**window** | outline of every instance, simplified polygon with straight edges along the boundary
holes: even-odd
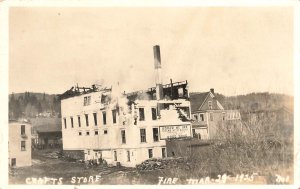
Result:
[[[26,149],[26,141],[21,141],[21,151],[25,151]]]
[[[158,130],[158,128],[153,128],[153,140],[154,142],[159,141]]]
[[[127,161],[130,162],[130,151],[127,151]]]
[[[225,118],[225,112],[223,112],[222,115],[222,119],[224,122]]]
[[[204,121],[204,114],[201,113],[200,116],[200,121]]]
[[[80,116],[78,116],[78,127],[81,127],[81,123]]]
[[[89,130],[88,132],[87,130],[86,135],[89,136],[90,132],[89,134]]]
[[[85,114],[86,124],[87,128],[89,125],[88,114]]]
[[[153,149],[148,149],[148,154],[149,158],[152,158],[153,156]]]
[[[21,125],[21,135],[25,135],[25,125]]]
[[[104,130],[104,134],[107,134],[109,132],[106,130]]]
[[[121,130],[122,144],[126,144],[126,139],[125,130]]]
[[[196,114],[193,115],[195,121],[198,121],[198,115]]]
[[[183,88],[178,88],[178,95],[179,97],[183,97],[184,95],[184,93]]]
[[[166,148],[162,148],[162,158],[165,158],[166,156]]]
[[[157,120],[157,112],[156,108],[151,108],[152,114],[152,120]]]
[[[141,142],[146,142],[146,129],[140,129],[140,136]]]
[[[82,132],[79,132],[79,136],[82,136]]]
[[[69,118],[71,119],[71,127],[73,128],[74,127],[73,122],[73,117]]]
[[[144,108],[139,108],[139,121],[144,121],[145,119]]]
[[[67,127],[66,118],[64,118],[64,126],[66,130]]]
[[[84,106],[86,106],[90,105],[91,101],[91,96],[87,96],[85,97],[84,98]]]
[[[210,113],[210,121],[213,121],[213,113]]]
[[[212,109],[212,101],[208,101],[208,105],[209,109]]]
[[[98,131],[95,131],[95,135],[98,135]]]
[[[112,110],[113,122],[114,123],[116,123],[116,110]]]
[[[97,126],[97,113],[93,113],[94,121],[95,126]]]
[[[117,151],[114,151],[114,161],[117,161]]]
[[[102,113],[103,121],[103,125],[106,125],[106,112],[104,110]]]
[[[90,150],[88,150],[88,155],[90,155]]]

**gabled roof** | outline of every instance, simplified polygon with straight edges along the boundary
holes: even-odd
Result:
[[[201,93],[191,93],[190,95],[191,111],[193,112],[198,111],[205,101],[207,97],[210,93],[211,92],[205,92]]]

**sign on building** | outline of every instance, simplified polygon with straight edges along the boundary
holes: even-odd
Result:
[[[188,137],[192,137],[191,130],[191,125],[189,124],[185,125],[179,125],[165,126],[161,126],[159,127],[160,139],[180,138]]]

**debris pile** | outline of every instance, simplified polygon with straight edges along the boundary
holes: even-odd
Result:
[[[176,167],[180,164],[185,164],[187,163],[185,159],[182,157],[173,158],[175,157],[170,157],[168,158],[162,158],[164,159],[158,158],[154,158],[148,159],[143,162],[140,164],[136,165],[136,169],[139,171],[147,171],[159,169],[163,169],[169,167]]]

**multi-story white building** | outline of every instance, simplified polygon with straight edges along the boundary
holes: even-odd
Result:
[[[30,166],[32,165],[31,158],[31,124],[27,122],[23,121],[9,121],[9,141],[8,139],[9,147],[8,146],[9,153],[8,151],[9,157],[9,166],[14,167]]]
[[[155,45],[154,49],[155,57],[155,66],[157,74],[156,86],[145,91],[134,92],[127,94],[121,94],[117,88],[97,88],[95,85],[90,88],[81,88],[77,87],[73,88],[61,95],[62,130],[63,148],[65,154],[74,158],[89,160],[102,158],[112,165],[118,162],[125,166],[134,166],[149,158],[155,157],[160,158],[166,157],[167,152],[165,139],[172,138],[191,137],[190,108],[190,103],[188,99],[187,82],[179,82],[162,85],[160,81],[160,66],[159,47]]]

